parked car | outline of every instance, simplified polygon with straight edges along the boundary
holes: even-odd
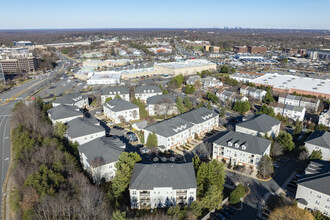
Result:
[[[226,211],[224,209],[220,209],[220,211],[219,212],[224,216],[228,218],[229,216],[230,218],[230,214]]]
[[[217,212],[216,215],[218,217],[222,220],[225,220],[226,219],[225,216],[224,216],[220,213]]]
[[[140,151],[141,153],[145,154],[150,152],[151,151],[147,148],[141,148]]]

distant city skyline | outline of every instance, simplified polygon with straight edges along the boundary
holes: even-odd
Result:
[[[278,29],[330,29],[330,0],[309,1],[305,0],[278,1],[244,0],[231,1],[211,0],[198,1],[194,0],[169,1],[145,0],[136,1],[130,0],[115,1],[99,0],[94,1],[80,0],[72,0],[68,1],[60,0],[56,1],[26,0],[12,0],[0,2],[0,7],[7,10],[2,10],[0,14],[0,29],[71,29],[94,28],[199,28],[230,27],[255,28]]]

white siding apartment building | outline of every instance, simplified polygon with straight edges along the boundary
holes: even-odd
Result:
[[[150,116],[161,115],[167,115],[178,114],[179,112],[176,105],[176,97],[175,97],[171,95],[155,95],[157,96],[153,96],[147,99],[147,110]]]
[[[178,116],[155,124],[148,127],[144,128],[144,136],[146,141],[149,135],[149,134],[153,132],[157,135],[158,141],[158,146],[164,146],[166,150],[172,149],[179,146],[184,145],[189,141],[195,138],[195,134],[199,137],[204,136],[206,132],[210,131],[218,126],[219,120],[219,116],[214,112],[204,107],[202,108],[196,109]]]
[[[133,172],[129,188],[131,208],[134,209],[147,209],[162,208],[179,205],[190,205],[196,198],[197,185],[194,168],[192,163],[160,163],[146,164],[136,163]]]
[[[204,78],[199,77],[201,76],[195,75],[197,76],[190,76],[187,81],[186,83],[190,85],[195,85],[195,83],[199,81],[201,84],[202,88],[206,89],[210,88],[219,87],[223,86],[223,83],[219,80],[214,77],[208,76]]]
[[[120,154],[125,151],[125,145],[119,138],[107,137],[100,137],[79,146],[78,147],[79,154],[81,163],[83,167],[83,169],[87,171],[92,178],[94,183],[100,183],[101,179],[103,179],[107,182],[112,180],[115,177],[116,169],[115,165],[117,162]]]
[[[319,151],[319,149],[322,153],[322,159],[325,160],[330,160],[330,132],[326,131],[318,131],[316,130],[309,136],[305,142],[305,146],[310,154],[314,151]]]
[[[319,116],[319,120],[318,124],[321,124],[326,126],[330,128],[330,110],[327,110],[327,111],[323,113]]]
[[[105,136],[105,131],[103,127],[98,124],[100,123],[96,120],[92,120],[87,118],[77,118],[72,120],[67,123],[68,128],[67,128],[65,136],[67,137],[69,141],[76,142],[80,145],[81,145],[97,138]]]
[[[237,94],[237,93],[225,90],[218,90],[216,94],[216,95],[222,102],[226,102],[228,99],[230,102],[243,101],[248,101],[248,98],[244,96]]]
[[[80,108],[83,108],[89,105],[88,101],[88,97],[80,94],[78,93],[71,93],[73,94],[68,94],[64,96],[60,97],[53,101],[52,100],[53,107],[55,107],[59,105],[69,105],[74,106],[74,105]]]
[[[137,99],[139,98],[142,102],[146,103],[148,98],[149,98],[156,95],[162,95],[162,93],[161,89],[157,86],[149,85],[144,85],[146,86],[142,86],[136,87],[135,92],[135,98]]]
[[[243,86],[240,88],[240,92],[242,95],[249,96],[255,99],[262,100],[265,96],[268,93],[264,90],[259,89],[252,87],[247,86]]]
[[[83,113],[79,110],[80,109],[76,106],[59,105],[57,106],[52,108],[47,111],[48,115],[50,119],[54,125],[59,122],[63,123],[67,123],[67,122],[72,120],[76,118],[83,118]]]
[[[113,99],[117,96],[118,96],[124,100],[126,101],[130,101],[129,93],[129,89],[125,87],[107,87],[103,89],[102,88],[101,102],[103,105],[107,98],[111,98]]]
[[[135,120],[137,120],[140,118],[139,107],[129,102],[119,98],[115,98],[115,99],[109,101],[103,104],[103,108],[105,116],[110,119],[115,123],[122,123],[123,121],[127,122]]]
[[[303,121],[305,116],[306,110],[306,108],[300,106],[284,105],[286,104],[276,103],[270,103],[270,105],[274,110],[275,114],[279,114],[278,113],[282,115],[292,119],[295,120]]]
[[[320,100],[315,98],[308,98],[299,96],[291,95],[285,95],[287,96],[280,95],[278,101],[278,103],[295,106],[305,107],[307,109],[314,110],[312,111],[317,111],[320,103]]]
[[[316,210],[320,211],[324,215],[330,217],[330,189],[329,185],[330,181],[330,161],[311,161],[307,168],[306,167],[305,173],[298,182],[298,185],[296,194],[297,206],[303,209],[307,208],[312,210]]]
[[[238,132],[249,134],[256,136],[260,136],[264,137],[267,132],[267,136],[277,137],[280,131],[280,128],[281,122],[278,120],[265,114],[263,114],[255,117],[247,121],[242,122],[237,124],[236,127],[235,131]]]
[[[239,132],[229,131],[213,143],[213,159],[220,160],[224,160],[228,163],[231,163],[233,166],[238,165],[248,166],[252,169],[257,169],[262,156],[269,155],[271,146],[271,141],[266,139],[255,136],[248,134],[241,133]]]

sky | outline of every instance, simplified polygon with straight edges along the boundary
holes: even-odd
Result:
[[[224,0],[138,0],[25,0],[0,0],[0,29],[56,29],[79,28],[198,28],[229,27],[257,28],[296,29],[330,29],[330,0]]]

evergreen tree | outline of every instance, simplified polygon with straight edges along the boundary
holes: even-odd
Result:
[[[293,139],[291,135],[285,131],[282,131],[277,138],[277,141],[282,145],[284,150],[287,151],[292,151],[294,147],[294,144]]]
[[[268,87],[266,89],[266,94],[263,100],[265,102],[263,103],[269,104],[270,102],[274,102],[275,100],[273,96],[272,97],[271,89],[272,88]]]
[[[320,150],[316,150],[312,151],[312,152],[310,156],[310,160],[322,160],[322,151]]]
[[[257,113],[258,114],[266,114],[272,117],[275,117],[275,113],[273,108],[271,107],[269,107],[265,104],[263,104],[260,109]]]
[[[157,148],[158,147],[158,143],[157,134],[156,136],[155,132],[151,132],[153,133],[149,133],[146,144],[146,146],[154,148]]]
[[[196,154],[193,159],[193,163],[195,171],[195,174],[197,174],[199,167],[201,163],[199,156]]]
[[[194,85],[186,85],[186,87],[184,89],[184,93],[189,94],[191,94],[195,92],[195,88]]]
[[[245,194],[245,189],[243,185],[241,184],[239,184],[230,194],[230,204],[235,204],[239,203],[241,199]]]
[[[207,183],[207,177],[208,171],[207,164],[205,163],[201,163],[201,165],[199,167],[197,174],[197,195],[198,197],[202,197],[204,196],[208,186]]]
[[[187,110],[191,110],[193,107],[191,102],[189,98],[189,97],[186,96],[183,102],[184,102],[184,105]]]
[[[177,98],[176,105],[178,109],[181,114],[185,112],[186,110],[182,99],[179,95]]]
[[[233,110],[238,112],[242,114],[243,114],[251,109],[251,104],[247,101],[239,101],[235,102],[235,103],[233,107]]]
[[[226,112],[224,108],[221,108],[219,113],[219,117],[222,117],[220,118],[225,117],[225,114]]]
[[[143,102],[138,98],[139,99],[134,98],[132,102],[134,104],[138,106],[139,108],[140,117],[143,118],[145,118],[149,116],[149,115],[147,111]]]

